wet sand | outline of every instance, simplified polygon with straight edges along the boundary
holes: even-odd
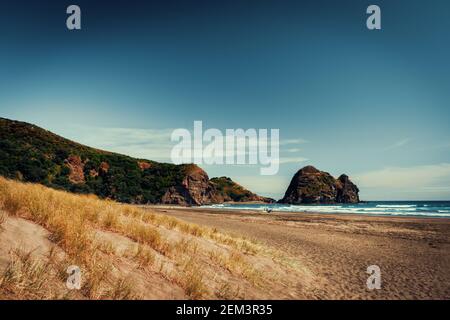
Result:
[[[218,230],[253,239],[283,251],[310,269],[320,279],[311,293],[312,297],[319,299],[450,299],[450,219],[395,217],[376,217],[356,215],[335,215],[300,213],[279,213],[263,214],[259,212],[195,208],[162,207],[152,206],[153,211],[179,218],[186,221],[217,228]],[[366,272],[369,265],[378,265],[381,269],[381,278],[382,282],[380,290],[368,290],[366,284],[368,276]]]

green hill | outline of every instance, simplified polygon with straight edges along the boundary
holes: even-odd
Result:
[[[198,205],[228,201],[255,201],[258,196],[244,189],[239,189],[237,184],[233,187],[220,182],[222,177],[210,182],[208,175],[200,168],[193,164],[177,165],[133,158],[128,156],[96,149],[71,141],[34,125],[23,122],[0,118],[0,175],[13,179],[43,184],[50,187],[77,193],[95,194],[103,198],[109,198],[121,202],[142,204],[153,203],[162,203],[184,205]]]
[[[0,175],[24,181],[40,183],[55,188],[80,193],[93,193],[103,198],[110,198],[121,202],[138,203],[158,203],[169,187],[180,184],[184,177],[188,165],[176,165],[138,159],[85,146],[61,137],[32,124],[0,118]]]

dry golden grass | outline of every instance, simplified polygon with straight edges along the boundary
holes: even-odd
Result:
[[[14,253],[10,264],[2,276],[0,286],[0,296],[12,291],[18,298],[47,298],[57,296],[43,289],[47,274],[55,274],[61,284],[67,276],[66,269],[68,265],[78,265],[83,271],[81,298],[96,299],[131,299],[141,297],[138,293],[133,292],[133,281],[116,266],[124,256],[130,266],[129,272],[133,273],[133,268],[151,271],[181,287],[188,298],[197,299],[212,297],[234,297],[239,290],[223,283],[216,283],[213,291],[209,290],[205,282],[205,273],[214,274],[214,265],[218,266],[227,275],[231,274],[254,286],[260,286],[264,281],[261,273],[252,266],[246,257],[265,253],[267,249],[251,241],[223,234],[214,229],[184,222],[168,216],[157,214],[145,209],[101,199],[91,195],[76,195],[47,188],[41,185],[17,182],[0,177],[0,209],[13,217],[20,217],[37,223],[50,232],[50,240],[64,252],[64,259],[51,252],[47,264],[42,264],[31,259],[31,255]],[[120,257],[113,243],[98,239],[95,233],[99,230],[108,231],[125,237],[136,244],[131,251]],[[167,232],[176,234],[179,240],[168,239]],[[7,217],[3,212],[0,218],[0,227]],[[70,293],[64,292],[61,297],[70,297]]]
[[[185,290],[187,295],[193,300],[200,299],[207,293],[207,289],[203,281],[203,276],[201,270],[201,268],[195,260],[195,257],[191,257],[185,260],[182,267],[184,272],[183,277],[179,280],[181,284]]]
[[[0,276],[0,299],[62,299],[68,295],[64,293],[63,281],[59,283],[55,286],[54,284],[57,280],[59,276],[56,263],[54,265],[52,260],[44,261],[33,256],[34,251],[28,251],[18,248],[10,252],[10,261],[6,268]]]
[[[209,252],[209,257],[212,262],[232,273],[240,276],[247,280],[251,283],[258,286],[261,282],[262,275],[243,257],[245,256],[234,250],[229,253],[221,253],[217,251],[213,251]]]
[[[137,251],[134,257],[138,263],[140,268],[145,268],[149,266],[152,266],[155,262],[155,254],[149,249],[146,246],[139,244],[137,248]]]
[[[140,297],[134,293],[132,289],[133,285],[132,281],[128,279],[120,279],[120,280],[116,282],[112,289],[107,293],[107,296],[111,298],[113,300],[126,300],[137,299]]]
[[[189,235],[206,238],[225,245],[230,246],[238,250],[248,254],[256,254],[266,249],[262,247],[258,244],[250,240],[244,238],[234,237],[223,233],[219,233],[217,229],[201,226],[195,224],[184,222],[172,217],[154,213],[134,207],[123,205],[126,206],[124,213],[148,223],[152,223],[166,228],[172,230],[177,230]]]
[[[0,212],[0,230],[1,232],[3,223],[7,222],[6,221],[7,216],[5,212]]]
[[[31,252],[26,253],[20,250],[11,251],[11,261],[4,272],[0,279],[0,287],[3,292],[8,292],[17,296],[23,296],[32,298],[42,293],[45,285],[48,281],[49,275],[44,264],[36,260],[31,258]]]
[[[234,287],[227,282],[222,282],[219,286],[215,293],[218,299],[229,300],[239,299],[241,295],[240,288],[238,287]]]
[[[108,255],[115,255],[116,253],[116,249],[113,243],[112,243],[108,241],[98,241],[97,244],[97,248],[102,252]]]

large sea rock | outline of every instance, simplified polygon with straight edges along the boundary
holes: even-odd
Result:
[[[306,166],[297,172],[292,179],[283,199],[279,200],[280,203],[293,204],[321,204],[344,203],[359,203],[359,190],[357,186],[351,182],[348,176],[344,174],[337,179],[336,179],[328,173],[319,170],[312,166]]]

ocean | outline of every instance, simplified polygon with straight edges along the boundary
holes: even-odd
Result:
[[[357,204],[344,204],[322,205],[298,205],[276,204],[220,204],[204,206],[203,207],[211,208],[237,210],[258,210],[263,212],[267,209],[271,209],[275,212],[305,212],[316,213],[339,214],[356,214],[365,215],[388,216],[400,216],[431,217],[450,218],[450,201],[371,201]]]

